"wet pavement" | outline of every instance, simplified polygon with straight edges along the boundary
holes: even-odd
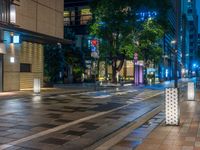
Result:
[[[80,150],[88,147],[122,127],[155,108],[159,106],[163,103],[162,91],[140,88],[136,88],[131,86],[131,87],[114,88],[109,90],[105,90],[96,92],[64,92],[57,94],[56,93],[43,95],[28,95],[24,97],[12,98],[8,100],[0,100],[0,149],[31,149],[41,150],[52,149],[65,149]]]
[[[152,118],[136,129],[131,132],[128,136],[119,142],[115,145],[110,148],[110,150],[132,150],[137,148],[137,146],[138,146],[144,142],[144,141],[150,133],[164,121],[165,116],[164,112],[160,112],[160,113],[156,115]]]
[[[198,98],[198,101],[183,101],[181,104],[181,116],[180,125],[178,126],[166,126],[164,122],[149,134],[140,144],[136,149],[137,150],[200,150],[200,103]],[[129,150],[130,146],[126,148],[122,148],[125,150]]]
[[[180,122],[179,126],[169,126],[165,124],[165,116],[161,115],[158,118],[157,115],[153,118],[134,131],[125,138],[116,144],[110,149],[113,150],[134,150],[132,149],[139,150],[200,150],[200,90],[198,89],[197,88],[196,95],[196,99],[193,101],[189,101],[187,100],[187,96],[183,96],[180,102]],[[156,116],[156,120],[154,120],[155,118]]]

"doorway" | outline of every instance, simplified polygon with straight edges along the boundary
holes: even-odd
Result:
[[[3,90],[3,54],[0,54],[0,92],[4,91]]]

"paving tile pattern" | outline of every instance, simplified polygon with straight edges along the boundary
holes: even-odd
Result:
[[[121,150],[119,149],[126,150],[132,149],[141,150],[200,150],[200,96],[200,91],[197,91],[196,101],[187,101],[185,96],[185,100],[181,102],[181,106],[180,125],[178,126],[166,126],[164,121],[163,123],[156,128],[151,132],[146,131],[139,134],[142,138],[137,138],[137,136],[135,141],[135,135],[133,136],[130,135],[112,148],[112,150]]]
[[[136,149],[137,146],[144,142],[145,138],[157,127],[162,123],[165,117],[165,114],[162,112],[158,114],[136,129],[125,138],[121,141],[109,149],[112,150],[131,150]]]
[[[137,91],[130,90],[125,94],[121,94],[126,91],[119,90],[111,92],[112,96],[107,98],[97,99],[94,98],[95,95],[81,94],[76,95],[68,94],[53,94],[49,96],[35,96],[27,98],[3,101],[0,101],[0,144],[6,144],[10,142],[15,141],[58,126],[101,112],[107,111],[130,103],[131,105],[126,108],[120,110],[97,118],[92,119],[59,131],[60,132],[55,132],[39,138],[24,142],[7,149],[38,149],[42,150],[51,149],[60,150],[58,149],[76,150],[80,150],[93,144],[102,138],[114,132],[119,128],[130,122],[159,105],[163,102],[160,96],[145,101],[141,101],[145,98],[159,92],[158,90],[138,89]],[[145,92],[147,94],[140,94]]]

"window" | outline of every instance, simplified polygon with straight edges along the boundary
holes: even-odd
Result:
[[[90,19],[91,21],[92,15],[90,9],[91,8],[86,7],[82,8],[84,7],[74,8],[76,7],[71,7],[64,11],[64,22],[66,26],[73,25],[83,25],[87,24]]]
[[[91,12],[89,8],[85,8],[81,9],[81,10],[80,14],[81,12],[80,16],[81,14],[80,19],[80,24],[85,25],[83,24],[87,24],[90,19],[91,21],[92,16]]]
[[[31,64],[21,63],[20,66],[20,72],[31,72]]]
[[[15,25],[16,21],[16,10],[15,5],[11,5],[10,8],[10,23],[14,23]]]
[[[65,10],[64,13],[64,21],[65,25],[74,25],[75,23],[75,10],[73,8],[69,8],[69,10]]]
[[[10,4],[8,0],[0,0],[0,21],[4,22],[8,22],[7,23],[11,20],[9,20],[10,16],[9,17],[10,11],[9,13],[10,8]]]
[[[193,12],[191,8],[188,9],[188,14],[192,14]]]

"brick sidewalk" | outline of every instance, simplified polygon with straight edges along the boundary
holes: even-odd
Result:
[[[141,133],[140,131],[140,135],[135,136],[134,137],[132,132],[127,138],[126,138],[121,141],[113,147],[110,149],[115,150],[121,149],[126,150],[130,150],[134,149],[139,150],[200,150],[200,91],[198,91],[196,101],[183,101],[181,104],[180,125],[181,126],[166,126],[164,121],[156,128],[151,132],[149,133],[145,133],[147,132]],[[136,138],[138,142],[135,144]]]

